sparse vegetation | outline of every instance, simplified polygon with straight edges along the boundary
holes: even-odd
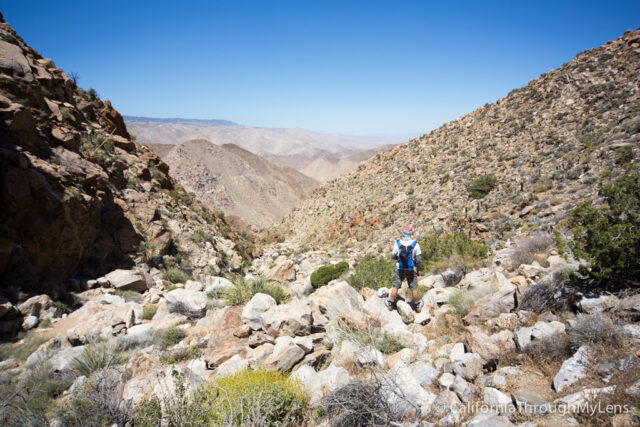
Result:
[[[152,319],[156,313],[158,309],[158,306],[154,304],[148,304],[144,306],[143,307],[142,319],[148,320]]]
[[[542,265],[546,262],[546,260],[543,253],[554,243],[554,236],[549,233],[540,233],[529,237],[521,239],[517,243],[516,249],[511,257],[512,267],[516,268],[523,264],[532,264],[535,260]]]
[[[448,303],[456,309],[456,314],[461,318],[467,315],[470,311],[473,304],[475,300],[474,296],[470,292],[461,289],[457,289],[449,298]]]
[[[619,347],[622,343],[622,337],[618,329],[610,318],[604,314],[600,313],[594,313],[592,314],[579,314],[574,321],[572,327],[568,328],[567,332],[573,344],[577,347],[583,345],[604,345],[608,344]]]
[[[349,269],[349,264],[345,261],[320,267],[312,273],[311,278],[311,285],[316,289],[320,287],[325,285],[331,281],[337,279]]]
[[[191,279],[191,275],[188,273],[176,267],[169,267],[163,272],[162,276],[164,280],[167,280],[173,283],[185,283],[186,281]]]
[[[478,262],[486,257],[488,253],[488,248],[484,245],[478,242],[471,240],[465,233],[449,233],[445,234],[437,233],[431,233],[419,242],[421,247],[423,267],[428,271],[434,271],[437,269],[446,269],[450,268],[459,270],[464,272],[471,267],[477,266]]]
[[[141,297],[140,293],[132,290],[127,290],[117,289],[113,294],[122,298],[126,301],[140,301]]]
[[[185,332],[183,329],[176,327],[172,327],[170,328],[160,329],[154,332],[154,337],[156,342],[162,350],[166,350],[168,348],[173,346],[183,340],[185,336]]]
[[[39,335],[33,333],[29,333],[23,338],[24,342],[9,343],[4,343],[0,344],[0,360],[5,360],[13,358],[22,361],[26,360],[38,347],[44,343],[46,339]]]
[[[278,304],[284,303],[290,301],[290,296],[287,290],[277,283],[270,283],[262,277],[258,277],[254,279],[247,279],[240,275],[233,275],[232,280],[235,287],[225,290],[221,295],[227,305],[232,306],[246,304],[255,294],[260,293],[269,295],[275,299]]]
[[[120,365],[126,362],[126,356],[120,347],[118,342],[97,342],[89,345],[85,348],[81,356],[73,360],[72,364],[72,368],[75,373],[79,375],[89,376],[94,372],[102,369]]]
[[[382,333],[384,334],[374,337],[373,342],[374,347],[382,353],[385,354],[393,354],[407,347],[399,341],[394,337],[386,332]]]
[[[351,286],[358,290],[362,290],[365,286],[374,289],[378,289],[385,286],[390,286],[395,266],[395,261],[381,257],[377,259],[367,256],[360,260],[355,267],[354,272],[349,278],[349,282]]]

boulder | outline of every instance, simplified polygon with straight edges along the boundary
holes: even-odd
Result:
[[[637,294],[620,299],[620,300],[614,309],[618,315],[624,318],[635,322],[640,321],[640,294]]]
[[[309,302],[318,306],[321,312],[331,320],[342,314],[347,317],[360,322],[365,321],[362,314],[363,304],[363,299],[354,288],[344,281],[336,281],[320,288],[307,298]],[[377,299],[369,299],[370,302]]]
[[[191,291],[197,292],[201,292],[204,291],[204,285],[200,282],[191,280],[187,280],[185,284],[184,289]]]
[[[118,269],[106,275],[105,278],[113,288],[123,290],[131,290],[139,292],[143,292],[148,289],[147,284],[141,273],[135,270],[126,270]]]
[[[428,363],[424,361],[418,361],[408,366],[412,376],[421,386],[430,386],[436,379],[440,375],[440,371],[436,369]]]
[[[572,357],[564,361],[560,369],[554,377],[553,382],[554,389],[558,392],[561,392],[587,376],[587,370],[589,363],[589,355],[590,349],[586,346],[581,346]]]
[[[67,337],[70,342],[86,344],[100,337],[108,337],[122,333],[135,324],[135,312],[130,304],[105,304],[95,301],[90,301],[79,309],[71,313],[67,318],[68,324],[76,325],[66,331]]]
[[[582,407],[592,402],[597,401],[600,395],[613,393],[617,387],[614,386],[608,386],[610,387],[598,388],[590,388],[579,391],[557,399],[553,401],[554,407],[562,407],[565,412],[573,412],[580,411]]]
[[[564,323],[556,321],[546,322],[540,321],[530,327],[518,327],[514,332],[514,337],[517,347],[522,351],[526,350],[531,345],[537,341],[552,339],[565,334],[565,327]]]
[[[277,305],[277,304],[274,298],[268,295],[261,293],[256,293],[245,306],[241,314],[242,321],[250,326],[254,330],[262,329],[262,315],[264,312]]]
[[[578,305],[581,311],[589,314],[598,313],[608,310],[615,306],[618,302],[618,298],[612,295],[601,295],[597,297],[589,297],[585,296],[579,301]]]
[[[462,402],[468,403],[472,401],[478,393],[477,387],[464,380],[461,376],[456,376],[453,384],[452,389],[455,392]]]
[[[179,288],[171,291],[165,294],[165,299],[169,312],[181,314],[191,318],[201,318],[206,314],[207,302],[207,295],[203,292],[192,291],[185,289]]]
[[[476,377],[482,373],[483,364],[482,359],[480,356],[474,353],[466,353],[459,356],[452,361],[452,371],[466,380],[473,382]]]
[[[294,343],[292,338],[288,336],[282,336],[276,339],[276,343],[272,353],[265,359],[265,367],[273,369],[277,369],[283,371],[290,371],[294,365],[304,358],[305,352],[302,348]]]
[[[457,411],[461,404],[461,402],[455,392],[446,389],[437,396],[433,403],[433,408],[432,413],[438,417],[453,411]]]
[[[86,347],[83,345],[80,346],[64,348],[54,352],[46,350],[42,351],[38,351],[30,355],[27,359],[24,365],[25,368],[33,368],[46,359],[54,372],[61,372],[70,371],[74,360],[82,355]]]
[[[375,366],[384,367],[384,358],[380,351],[369,346],[363,348],[362,346],[357,345],[351,341],[345,340],[340,345],[339,349],[335,355],[332,363],[336,366],[341,366],[346,368],[350,368],[354,366],[358,368],[363,368],[367,366]]]
[[[287,304],[273,306],[262,313],[262,326],[270,335],[275,336],[283,334],[292,336],[299,335],[308,335],[311,331],[312,317],[310,307],[299,300],[295,300]]]
[[[464,320],[470,324],[479,323],[483,323],[490,319],[497,317],[502,313],[508,313],[515,309],[517,304],[516,297],[516,286],[504,279],[498,291],[492,294],[484,296],[474,303],[469,313],[465,316]]]
[[[48,295],[43,294],[29,298],[25,301],[17,306],[18,309],[23,316],[37,316],[43,318],[50,318],[54,317],[57,311],[55,304]]]
[[[478,326],[468,326],[465,331],[465,342],[470,351],[479,355],[483,360],[485,364],[492,363],[498,360],[502,354],[515,350],[515,344],[513,340],[513,335],[510,331],[505,330],[490,336],[486,335]]]
[[[347,370],[341,367],[331,366],[316,375],[309,375],[310,371],[306,370],[308,375],[302,385],[308,390],[311,397],[310,400],[310,405],[317,405],[324,396],[347,384],[351,381],[351,377]]]

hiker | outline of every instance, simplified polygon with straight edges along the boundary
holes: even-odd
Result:
[[[404,280],[406,279],[412,294],[415,311],[419,313],[424,305],[424,303],[419,297],[417,289],[417,277],[420,276],[421,268],[421,250],[418,242],[412,239],[413,227],[407,226],[402,229],[402,239],[395,242],[392,252],[392,258],[398,260],[394,273],[392,283],[393,287],[391,291],[389,299],[385,301],[387,308],[391,311],[395,307],[397,294]]]

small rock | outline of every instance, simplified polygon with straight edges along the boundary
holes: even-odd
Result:
[[[246,338],[250,335],[252,330],[249,325],[245,324],[240,326],[234,331],[233,335],[238,338]]]
[[[313,339],[309,336],[304,337],[298,336],[293,338],[293,343],[299,346],[307,354],[312,352],[314,348]]]
[[[182,314],[189,317],[198,318],[202,317],[206,314],[207,298],[204,292],[197,292],[179,288],[171,291],[165,294],[165,299],[169,312]]]
[[[377,294],[379,298],[387,298],[389,295],[389,289],[385,287],[382,287],[378,289]]]
[[[439,385],[445,389],[450,389],[453,387],[455,380],[456,377],[452,374],[448,373],[443,373],[438,380]]]
[[[396,306],[399,314],[400,314],[401,318],[405,324],[413,323],[414,319],[414,312],[409,304],[402,300],[397,300]]]
[[[256,293],[245,306],[242,311],[241,320],[250,326],[254,330],[262,329],[262,315],[264,312],[277,305],[275,299],[269,295],[261,293]]]
[[[551,408],[549,402],[537,396],[519,393],[511,393],[512,399],[516,406],[519,411],[528,414],[539,415],[548,414]]]
[[[494,388],[490,387],[485,387],[483,397],[484,402],[491,407],[491,409],[497,410],[500,413],[513,413],[513,405],[511,397]]]
[[[477,393],[477,387],[469,383],[459,376],[456,376],[453,386],[453,390],[463,402],[467,403],[473,400]]]
[[[37,316],[31,315],[25,318],[22,324],[22,328],[25,330],[29,330],[36,327],[37,326],[39,322],[39,318]]]

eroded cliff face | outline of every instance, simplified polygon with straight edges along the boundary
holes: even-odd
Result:
[[[114,269],[142,263],[161,269],[176,266],[196,276],[239,266],[242,261],[233,240],[240,239],[219,216],[205,210],[169,178],[169,167],[147,148],[135,142],[128,133],[122,117],[109,102],[100,100],[94,90],[84,91],[49,59],[43,58],[23,41],[0,16],[0,277],[1,291],[18,297],[21,292],[52,291],[65,287],[68,277],[94,277]],[[248,245],[246,240],[242,251],[246,256]]]

